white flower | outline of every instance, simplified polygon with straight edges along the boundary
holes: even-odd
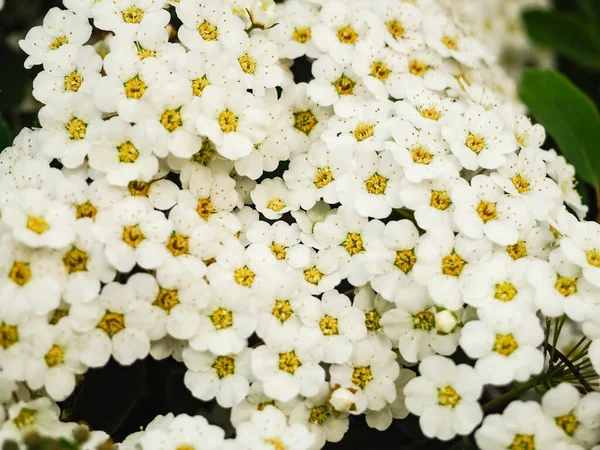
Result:
[[[59,415],[60,411],[57,405],[49,399],[45,397],[41,397],[27,402],[20,401],[12,405],[8,409],[8,417],[0,432],[0,438],[3,442],[9,439],[18,439],[26,436],[32,432],[36,432],[48,437],[60,437],[66,431],[67,425],[59,421]]]
[[[111,31],[120,36],[133,36],[140,31],[143,26],[163,27],[166,26],[170,19],[169,12],[163,9],[167,0],[98,0],[91,9],[92,16],[96,27],[102,30]]]
[[[44,62],[44,71],[40,72],[34,81],[33,94],[36,99],[43,103],[51,103],[63,96],[71,96],[75,93],[92,94],[95,84],[101,77],[102,59],[91,46],[84,46],[80,48],[76,46],[67,44],[47,56]]]
[[[423,432],[428,438],[436,438],[447,441],[453,438],[456,434],[463,435],[469,435],[483,419],[483,413],[478,401],[481,395],[483,384],[473,368],[464,364],[456,365],[451,359],[436,355],[425,358],[419,366],[420,376],[409,381],[404,390],[406,397],[406,406],[414,414],[420,416],[420,425]]]
[[[343,364],[347,362],[353,350],[352,343],[366,337],[367,333],[364,313],[359,309],[352,306],[349,298],[334,289],[323,294],[321,301],[313,297],[305,297],[299,313],[304,325],[313,328],[320,328],[321,340],[313,345],[322,347],[323,352],[322,361],[328,363]]]
[[[317,223],[322,222],[331,211],[331,207],[326,203],[322,201],[319,201],[311,208],[305,211],[301,209],[291,212],[292,217],[296,220],[296,222],[300,227],[302,231],[301,235],[302,243],[316,249],[321,249],[320,245],[316,242],[313,235],[314,227]]]
[[[565,158],[561,155],[554,160],[546,163],[547,174],[554,180],[562,192],[564,202],[574,210],[580,220],[584,219],[589,209],[587,205],[584,204],[581,196],[577,190],[577,181],[575,177],[575,171],[574,167],[566,162]]]
[[[321,52],[316,46],[313,37],[312,27],[318,20],[318,9],[313,5],[307,4],[298,0],[291,0],[278,5],[278,12],[283,19],[274,27],[268,30],[268,37],[278,44],[280,57],[284,58],[295,59],[305,55],[311,58],[315,58],[320,56]]]
[[[589,358],[596,373],[600,373],[600,332],[597,330],[600,330],[600,306],[596,305],[588,310],[587,316],[582,326],[583,333],[590,339],[592,340],[588,353]]]
[[[254,147],[265,139],[266,133],[264,127],[268,120],[266,112],[260,108],[256,97],[239,87],[224,89],[218,86],[208,86],[204,91],[200,101],[202,112],[196,121],[197,131],[202,135],[206,136],[214,143],[219,154],[228,159],[235,160],[249,155]]]
[[[399,3],[392,0],[383,0],[372,5],[376,14],[385,22],[386,32],[384,32],[384,39],[387,45],[397,52],[405,55],[410,50],[420,49],[424,47],[423,35],[421,29],[422,14],[419,6],[408,3]]]
[[[296,246],[288,252],[288,262],[291,267],[301,270],[303,276],[302,285],[310,294],[322,293],[332,289],[340,283],[343,277],[339,254],[331,249],[327,250],[322,250],[317,253],[314,249],[304,246]]]
[[[158,171],[158,162],[152,151],[152,144],[145,134],[141,125],[132,126],[118,117],[114,117],[106,121],[101,122],[90,129],[93,145],[89,152],[89,163],[92,168],[106,174],[106,179],[110,184],[118,186],[127,186],[129,182],[133,180],[150,181]]]
[[[279,220],[281,216],[290,211],[298,209],[298,198],[300,194],[295,191],[289,190],[284,182],[281,178],[274,178],[270,179],[266,179],[259,183],[251,193],[251,197],[258,211],[269,220]]]
[[[92,28],[85,16],[77,15],[70,11],[64,11],[56,7],[49,10],[44,18],[43,25],[32,28],[27,34],[25,38],[19,41],[19,45],[23,51],[29,55],[25,62],[25,67],[29,68],[43,63],[47,54],[56,50],[66,44],[72,44],[76,46],[82,46],[90,37],[92,32]]]
[[[272,398],[282,401],[287,401],[299,394],[308,397],[315,395],[325,379],[325,371],[319,364],[323,349],[318,345],[322,336],[319,330],[314,328],[303,328],[298,335],[295,342],[273,342],[270,346],[264,345],[260,346],[253,351],[251,364],[252,372],[256,378],[264,383],[265,393]]]
[[[301,401],[300,397],[296,397],[289,401],[283,402],[273,399],[265,394],[264,389],[264,384],[260,381],[256,380],[252,384],[247,396],[243,401],[233,406],[231,410],[231,422],[236,428],[239,424],[249,420],[254,412],[263,410],[268,406],[272,406],[280,410],[287,417],[291,412]]]
[[[542,125],[538,124],[532,124],[530,119],[523,115],[518,115],[514,117],[513,127],[513,131],[516,141],[522,149],[530,147],[536,148],[541,147],[546,139],[546,132]]]
[[[354,344],[352,354],[347,364],[340,365],[335,364],[330,367],[330,381],[332,385],[338,384],[342,386],[352,385],[359,389],[366,395],[368,408],[375,411],[380,410],[395,400],[396,392],[394,381],[399,376],[399,366],[395,359],[395,354],[390,351],[378,351],[377,347],[367,340],[362,340]]]
[[[484,383],[496,385],[505,385],[514,380],[522,382],[539,373],[543,369],[544,358],[542,352],[537,348],[542,342],[544,338],[544,332],[537,317],[528,313],[521,313],[490,317],[483,321],[479,320],[466,323],[463,328],[460,339],[460,345],[470,358],[477,359],[475,369]]]
[[[505,163],[507,154],[514,152],[517,148],[517,143],[513,135],[506,129],[502,118],[495,110],[487,111],[482,106],[472,105],[464,112],[464,116],[453,115],[441,128],[443,136],[449,144],[452,151],[459,160],[464,168],[476,171],[479,167],[487,169],[496,169]]]
[[[394,103],[394,106],[397,116],[401,119],[407,120],[417,128],[421,129],[426,128],[433,128],[438,129],[447,123],[452,120],[461,120],[465,107],[463,103],[453,98],[444,98],[433,92],[427,89],[410,86],[406,88],[405,100]],[[444,136],[448,142],[450,140]]]
[[[391,350],[392,344],[390,340],[386,335],[380,321],[385,312],[393,308],[393,304],[383,299],[381,295],[375,293],[368,284],[363,287],[355,289],[355,293],[353,301],[353,306],[361,310],[365,316],[365,325],[367,329],[367,335],[366,339],[370,341],[379,348],[385,350]]]
[[[248,378],[251,378],[250,364],[252,349],[246,348],[237,354],[223,355],[218,356],[208,352],[198,352],[188,347],[183,353],[183,360],[188,370],[185,375],[184,380],[186,386],[194,396],[204,401],[209,401],[216,397],[218,404],[225,408],[229,408],[243,400],[249,392]]]
[[[266,447],[281,448],[287,448],[295,450],[307,450],[311,448],[314,438],[313,434],[304,426],[300,424],[296,424],[288,425],[286,416],[274,406],[268,405],[261,411],[256,411],[252,414],[251,419],[238,425],[236,429],[238,443],[247,449],[258,450]]]
[[[331,394],[330,403],[333,408],[338,412],[346,413],[354,415],[359,415],[364,413],[367,408],[367,396],[359,389],[355,388],[351,381],[350,381],[347,386],[343,387],[338,384],[335,385]]]
[[[568,260],[582,268],[582,273],[585,280],[594,286],[600,288],[600,225],[595,222],[577,222],[567,236],[560,239],[560,247],[563,253]]]
[[[385,151],[378,154],[374,152],[356,154],[354,158],[358,167],[355,173],[342,175],[338,181],[337,188],[340,202],[353,208],[363,217],[384,218],[390,215],[393,208],[398,208],[403,205],[399,193],[402,169],[394,162],[390,153]]]
[[[538,403],[531,401],[512,401],[502,414],[493,414],[486,417],[480,429],[475,432],[475,439],[478,447],[484,450],[500,450],[512,447],[517,448],[542,448],[551,450],[559,447],[560,443],[566,441],[565,437],[549,418],[544,415]]]
[[[268,247],[275,258],[280,261],[285,260],[287,256],[287,252],[289,248],[300,243],[300,229],[296,223],[291,225],[282,221],[276,221],[273,225],[260,221],[256,221],[249,226],[246,232],[246,236],[251,244],[260,244]]]
[[[112,355],[121,365],[131,365],[135,360],[144,358],[148,355],[150,348],[150,340],[147,332],[153,327],[150,312],[152,307],[145,302],[136,298],[133,287],[116,283],[107,284],[98,298],[91,302],[72,305],[69,314],[74,330],[81,333],[81,361],[90,367],[103,367]]]
[[[388,47],[376,48],[360,43],[357,47],[354,57],[352,66],[357,75],[363,78],[364,84],[375,97],[380,101],[385,101],[389,96],[399,99],[404,97],[406,87],[402,83],[402,76],[407,64],[403,55],[399,54]]]
[[[232,81],[227,71],[227,61],[220,58],[216,55],[206,55],[198,51],[192,50],[180,56],[176,62],[176,69],[178,73],[188,79],[190,84],[190,88],[194,97],[201,97],[205,88],[210,85],[215,85],[224,86],[228,84]]]

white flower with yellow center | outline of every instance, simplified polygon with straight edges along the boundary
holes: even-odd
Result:
[[[600,438],[600,432],[597,425],[597,418],[600,414],[600,393],[596,392],[592,392],[582,396],[574,386],[566,383],[562,383],[546,392],[542,398],[541,405],[543,413],[548,417],[554,420],[557,427],[565,433],[570,441],[583,447],[588,448],[598,442]]]
[[[106,180],[112,185],[126,187],[131,181],[136,180],[147,182],[151,181],[158,171],[158,160],[152,152],[152,144],[140,124],[133,126],[116,116],[106,121],[100,122],[90,128],[91,139],[93,143],[88,155],[90,167],[106,175]]]
[[[185,385],[191,392],[193,396],[203,401],[209,401],[216,398],[218,404],[225,408],[229,408],[241,402],[249,392],[249,381],[252,377],[250,363],[253,350],[249,348],[242,349],[241,353],[225,355],[216,355],[210,352],[199,352],[187,347],[183,352],[183,361],[188,369],[184,378]]]
[[[184,25],[178,29],[178,36],[182,43],[187,46],[190,50],[195,50],[207,54],[217,54],[223,51],[223,44],[222,39],[232,33],[240,32],[244,30],[244,23],[240,18],[232,14],[232,10],[219,0],[211,0],[205,1],[201,4],[193,0],[180,0],[176,6],[177,15]]]
[[[272,220],[278,220],[287,212],[299,209],[298,201],[301,194],[297,191],[293,191],[288,188],[282,179],[278,178],[266,179],[259,183],[251,193],[251,197],[257,210],[266,218]]]
[[[582,276],[581,268],[567,260],[560,247],[559,248],[552,251],[549,256],[549,261],[536,260],[531,262],[527,273],[531,284],[535,289],[535,298],[537,306],[546,317],[557,317],[565,313],[571,319],[581,323],[586,317],[588,310],[596,304],[600,303],[600,290],[586,281]]]
[[[326,442],[339,442],[344,436],[349,427],[348,413],[338,413],[330,403],[329,397],[333,394],[331,387],[326,381],[321,386],[317,394],[308,398],[293,409],[290,415],[290,423],[297,423],[306,426],[316,438],[311,449],[322,449]]]
[[[330,385],[351,386],[363,392],[367,398],[367,405],[370,410],[377,411],[382,409],[389,403],[393,402],[396,397],[396,389],[394,383],[399,374],[400,367],[395,358],[395,353],[388,351],[378,351],[377,347],[367,340],[362,340],[353,344],[353,351],[348,362],[340,365],[335,364],[330,367]]]
[[[421,49],[425,46],[421,29],[422,15],[420,8],[416,5],[405,2],[399,3],[392,0],[383,0],[373,5],[374,12],[384,21],[385,25],[384,39],[387,45],[398,53],[405,54],[412,50]]]
[[[46,397],[42,397],[27,402],[21,401],[15,403],[8,408],[8,416],[6,421],[3,425],[0,435],[3,441],[8,440],[20,440],[32,432],[40,433],[49,437],[60,437],[69,432],[67,424],[59,420],[60,409],[56,404]]]
[[[524,258],[529,261],[537,258],[546,260],[555,243],[556,239],[549,226],[545,226],[527,227],[519,231],[519,240],[514,244],[507,246],[502,246],[494,243],[494,251],[502,251],[507,253],[512,259],[517,261]]]
[[[551,162],[547,162],[546,167],[548,176],[554,180],[562,192],[563,201],[572,208],[580,220],[584,219],[589,209],[589,207],[583,203],[583,199],[577,190],[577,181],[574,167],[566,162],[565,158],[561,155]]]
[[[320,330],[320,339],[315,345],[322,353],[321,360],[326,363],[345,364],[348,360],[352,352],[352,343],[365,338],[367,334],[364,314],[360,309],[353,307],[348,297],[335,290],[331,290],[323,294],[321,301],[312,296],[306,297],[299,313],[304,325],[308,327]]]
[[[42,128],[40,135],[41,149],[49,157],[58,159],[66,168],[73,169],[82,165],[91,148],[91,144],[88,127],[101,119],[101,114],[90,95],[82,94],[74,96],[62,97],[42,108],[39,113],[39,118]]]
[[[253,412],[251,418],[247,421],[240,424],[236,427],[236,441],[244,448],[263,448],[303,450],[307,450],[311,449],[315,438],[308,428],[300,424],[288,424],[286,416],[274,406],[268,405],[264,409]]]
[[[287,187],[297,192],[300,205],[304,210],[309,210],[321,199],[330,204],[338,203],[337,181],[343,174],[352,174],[356,169],[356,164],[352,158],[348,158],[346,152],[340,149],[334,151],[327,149],[326,144],[321,140],[312,145],[307,154],[301,154],[291,159],[289,167],[283,174]]]
[[[282,18],[279,23],[268,31],[268,37],[278,45],[280,57],[283,58],[295,59],[305,55],[310,58],[315,58],[321,55],[321,51],[316,46],[314,41],[312,28],[314,24],[318,22],[318,11],[317,7],[298,0],[291,0],[277,6],[278,12]]]
[[[398,208],[403,205],[399,194],[402,175],[402,169],[393,159],[388,150],[378,154],[374,152],[360,153],[356,154],[354,158],[358,167],[355,173],[342,175],[338,181],[337,188],[341,204],[352,208],[363,217],[371,217],[377,219],[388,217],[393,208]]]
[[[102,30],[111,31],[120,36],[134,36],[141,30],[143,26],[150,27],[162,27],[166,26],[170,19],[169,12],[163,9],[166,4],[166,0],[97,0],[91,10],[94,26]]]
[[[357,6],[336,0],[325,3],[319,14],[320,23],[313,26],[313,38],[317,47],[323,52],[332,56],[337,62],[344,63],[351,61],[357,44],[362,43],[374,48],[384,47],[383,32],[384,27],[379,18],[368,9],[355,7]]]
[[[26,382],[30,389],[38,390],[44,387],[51,398],[56,401],[61,401],[67,398],[73,391],[75,387],[76,375],[84,373],[87,368],[80,362],[79,337],[73,332],[69,319],[62,320],[55,326],[46,325],[38,330],[38,338],[32,343],[31,356],[26,366],[27,374]]]
[[[265,393],[272,398],[281,401],[289,401],[298,394],[308,397],[316,394],[320,386],[325,380],[325,370],[318,364],[321,360],[322,350],[319,346],[320,338],[320,333],[319,329],[303,328],[294,342],[274,342],[268,346],[262,345],[255,349],[252,355],[251,365],[253,374],[256,378],[264,383]]]
[[[581,267],[583,276],[587,282],[600,289],[600,225],[595,222],[575,222],[566,236],[560,239],[560,248],[568,261]]]
[[[94,236],[102,243],[106,245],[105,252],[108,261],[120,272],[124,273],[128,272],[137,264],[146,269],[155,269],[161,266],[167,257],[167,249],[164,245],[172,231],[172,225],[166,218],[162,212],[154,210],[144,200],[134,197],[128,197],[111,208],[103,211],[97,216],[93,229]]]
[[[239,87],[222,88],[218,86],[208,86],[200,99],[201,112],[196,121],[197,130],[200,135],[208,137],[214,144],[219,154],[224,157],[234,161],[249,155],[253,150],[255,145],[261,143],[266,137],[265,127],[268,123],[268,115],[261,107],[261,102],[252,94]]]
[[[486,238],[499,245],[514,245],[518,240],[520,230],[534,226],[535,222],[532,214],[526,203],[519,198],[511,197],[503,193],[501,188],[487,175],[477,175],[471,179],[471,185],[461,184],[454,187],[450,194],[451,200],[455,205],[453,216],[455,222],[460,232],[473,239],[479,239]]]
[[[491,254],[491,243],[485,239],[473,240],[462,234],[455,235],[447,229],[440,229],[435,231],[429,231],[422,239],[415,252],[417,260],[413,268],[413,275],[418,283],[427,287],[430,294],[436,304],[452,310],[459,309],[464,303],[461,286],[464,275],[464,268],[469,264],[487,260]]]
[[[169,77],[169,68],[166,63],[156,58],[141,58],[135,49],[127,47],[112,50],[104,59],[104,70],[107,74],[96,85],[94,92],[95,105],[104,112],[109,113],[117,112],[122,119],[128,122],[138,122],[147,117],[148,105],[145,100],[145,94],[152,85],[161,83]]]
[[[13,195],[9,201],[2,209],[2,215],[1,219],[10,230],[13,238],[26,246],[34,248],[42,248],[63,249],[75,240],[75,218],[66,204],[48,198],[47,194],[40,190],[28,188]]]
[[[406,406],[414,414],[420,416],[420,425],[423,432],[427,437],[448,441],[458,435],[469,435],[479,424],[484,416],[478,401],[481,395],[483,386],[482,382],[473,368],[465,364],[456,365],[453,361],[445,357],[436,355],[425,358],[418,367],[420,376],[409,381],[404,390],[406,397]]]
[[[546,132],[542,125],[538,124],[532,124],[530,119],[524,115],[518,115],[514,117],[513,126],[513,132],[517,142],[521,148],[526,148],[530,147],[537,148],[541,147],[546,139]]]
[[[160,166],[161,161],[159,159],[159,169],[149,182],[140,180],[133,180],[128,183],[126,193],[127,196],[134,197],[148,203],[156,209],[163,211],[171,209],[177,202],[179,191],[178,185],[165,177],[166,174]]]
[[[343,279],[343,268],[340,261],[339,254],[334,250],[328,249],[317,252],[313,249],[303,245],[296,246],[288,252],[288,263],[292,268],[300,270],[302,274],[302,285],[305,290],[312,294],[327,292],[337,286]]]
[[[403,101],[399,101],[394,104],[396,115],[401,119],[406,120],[413,124],[418,129],[424,129],[432,128],[439,129],[454,118],[461,119],[465,109],[465,104],[455,98],[444,98],[433,92],[427,89],[414,86],[410,86],[406,88],[406,97]]]
[[[487,318],[487,320],[477,320],[466,323],[463,328],[460,339],[460,345],[469,358],[476,359],[475,369],[484,383],[495,385],[504,385],[514,381],[523,382],[542,370],[544,362],[544,356],[539,348],[544,338],[544,331],[537,316],[529,313],[505,314]]]
[[[223,284],[219,284],[216,289],[213,283],[212,296],[209,303],[200,313],[200,321],[197,333],[190,339],[189,343],[191,348],[198,351],[209,351],[217,355],[227,355],[231,353],[238,353],[247,346],[247,340],[255,331],[257,320],[256,312],[246,296],[232,295],[232,291]]]
[[[44,63],[44,71],[40,72],[34,80],[33,89],[33,96],[42,103],[51,103],[61,97],[81,93],[92,94],[95,84],[101,77],[102,59],[92,46],[84,46],[80,48],[74,45],[68,44],[49,54]]]
[[[277,221],[271,225],[265,222],[257,221],[251,224],[246,231],[246,237],[251,244],[258,244],[269,248],[274,258],[279,261],[285,261],[287,257],[287,251],[292,247],[300,243],[300,227],[296,224],[291,225],[282,221]]]
[[[81,361],[89,367],[104,367],[112,355],[121,365],[129,365],[138,359],[144,359],[150,351],[150,339],[148,333],[154,326],[151,305],[141,299],[137,299],[134,288],[130,285],[125,285],[114,282],[106,285],[99,296],[92,302],[76,304],[71,307],[69,314],[73,329],[81,335]]]
[[[85,16],[75,14],[70,11],[66,11],[55,7],[50,9],[44,18],[43,25],[34,27],[28,32],[24,39],[19,40],[19,46],[28,56],[25,62],[25,67],[30,68],[36,65],[42,64],[45,60],[46,55],[58,49],[66,44],[71,44],[75,46],[83,46],[91,36],[92,28],[88,20]]]
[[[463,116],[453,115],[443,125],[441,129],[443,137],[448,143],[453,153],[459,160],[464,168],[470,170],[476,170],[480,168],[495,169],[506,163],[506,155],[515,152],[518,146],[516,139],[507,128],[501,115],[495,110],[488,111],[478,104],[468,107]]]
[[[354,54],[352,67],[356,74],[362,78],[365,85],[374,97],[381,102],[385,102],[390,96],[396,99],[400,99],[404,97],[406,87],[401,84],[403,73],[407,64],[404,55],[398,53],[387,47],[374,48],[362,43],[357,46],[355,54]]]
[[[475,440],[479,448],[483,450],[497,450],[510,448],[531,450],[540,449],[572,449],[568,445],[568,437],[555,426],[552,419],[544,415],[539,403],[532,401],[517,401],[511,402],[501,414],[493,414],[486,416],[481,427],[475,433]]]
[[[205,88],[211,85],[225,86],[232,81],[231,77],[227,70],[227,61],[220,58],[216,55],[211,54],[207,55],[195,50],[192,50],[180,56],[176,62],[176,72],[189,80],[189,87],[195,99],[201,97]]]
[[[365,325],[367,329],[367,335],[366,339],[370,341],[379,348],[386,350],[391,350],[392,344],[390,340],[385,333],[381,323],[381,319],[385,312],[395,307],[392,303],[387,301],[380,295],[374,292],[369,284],[363,287],[355,289],[355,293],[353,301],[353,306],[361,310],[365,316]]]

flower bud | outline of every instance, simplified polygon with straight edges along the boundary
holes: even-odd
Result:
[[[444,309],[445,310],[438,311],[435,316],[435,320],[436,328],[439,334],[449,334],[453,332],[456,327],[458,323],[458,319],[452,311]]]
[[[366,410],[367,402],[365,395],[360,391],[353,388],[345,388],[339,387],[334,389],[330,398],[330,403],[337,411],[350,413],[356,415],[363,413]]]

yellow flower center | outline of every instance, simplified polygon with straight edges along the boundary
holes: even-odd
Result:
[[[572,414],[567,414],[555,418],[555,422],[568,436],[573,437],[579,425],[577,418]]]
[[[147,89],[147,85],[137,75],[124,83],[125,94],[128,99],[139,99],[143,96]]]
[[[269,201],[266,206],[269,210],[270,209],[275,212],[278,212],[285,208],[286,206],[285,202],[282,199],[278,198],[274,198]]]
[[[426,148],[420,147],[415,147],[411,152],[413,161],[418,164],[428,165],[433,160],[433,156]]]
[[[102,330],[111,338],[117,334],[125,328],[125,320],[123,314],[115,313],[107,310],[104,315],[96,327]]]
[[[510,450],[536,450],[534,435],[525,435],[517,434],[508,448]]]
[[[311,40],[312,35],[311,30],[310,28],[296,28],[293,33],[292,38],[293,40],[302,44],[303,44]]]
[[[72,118],[70,121],[65,124],[65,129],[69,138],[72,140],[81,140],[85,138],[87,131],[87,124],[80,119],[76,118]]]
[[[314,285],[318,285],[324,275],[322,272],[315,267],[314,267],[307,269],[303,272],[305,280],[309,283]]]
[[[192,446],[193,445],[188,445],[184,444],[177,447],[176,450],[197,450],[196,447]]]
[[[559,276],[557,281],[555,287],[558,292],[565,297],[568,297],[576,293],[578,289],[577,286],[577,281],[575,278],[563,277]]]
[[[76,212],[76,218],[78,219],[85,218],[89,218],[93,220],[95,219],[97,213],[97,209],[91,202],[87,201],[87,202],[75,206]]]
[[[496,335],[496,339],[493,345],[493,350],[503,356],[508,356],[514,352],[518,348],[518,344],[513,335],[511,334],[500,334]]]
[[[208,139],[205,139],[202,144],[200,150],[193,155],[192,158],[194,162],[204,165],[206,165],[215,158],[216,148],[213,142]]]
[[[449,208],[452,203],[449,194],[445,191],[432,191],[430,201],[430,205],[436,209],[441,210],[445,210]]]
[[[442,273],[445,275],[457,277],[461,274],[464,268],[467,263],[463,260],[461,256],[453,252],[442,259]]]
[[[427,119],[437,121],[441,118],[441,112],[437,109],[434,107],[430,107],[432,108],[421,108],[420,111],[421,116]]]
[[[486,223],[497,218],[497,214],[496,203],[492,202],[487,202],[481,201],[478,206],[476,210],[477,213],[484,223]]]
[[[119,157],[119,161],[123,163],[134,163],[139,157],[139,152],[133,143],[127,141],[118,146],[117,145],[117,149]]]
[[[438,388],[438,403],[443,406],[453,408],[457,406],[461,399],[460,395],[456,391],[452,386],[446,386],[442,388]]]
[[[37,234],[41,235],[49,229],[49,226],[42,216],[29,216],[27,220],[26,227],[30,230]]]
[[[22,429],[35,424],[37,418],[38,412],[36,409],[22,408],[17,415],[13,420],[14,425],[19,429]]]
[[[366,180],[365,181],[365,186],[368,193],[375,195],[380,195],[385,193],[387,186],[388,179],[376,173]]]
[[[49,48],[51,50],[56,50],[64,45],[68,44],[68,38],[65,36],[61,36],[54,38],[51,42]]]
[[[141,46],[142,45],[137,44],[138,50],[138,56],[143,60],[147,58],[154,57],[156,57],[156,52],[150,49],[146,49]]]
[[[336,318],[326,315],[321,318],[319,322],[319,326],[321,330],[323,335],[330,336],[339,334],[338,327],[338,321]]]
[[[233,358],[226,356],[218,356],[215,360],[212,366],[214,369],[218,377],[221,379],[231,375],[235,373],[235,361]]]
[[[246,54],[247,55],[242,55],[238,60],[240,66],[243,72],[249,74],[254,74],[256,71],[257,64],[255,58]]]
[[[189,253],[189,238],[181,234],[173,232],[166,245],[166,247],[172,255],[176,257],[185,254]]]
[[[22,286],[26,284],[30,281],[32,274],[31,269],[29,263],[15,261],[9,271],[8,276],[16,285]]]
[[[377,79],[383,81],[387,79],[391,73],[391,69],[382,61],[376,61],[372,63],[371,71],[371,75]]]
[[[138,180],[134,180],[128,183],[128,190],[132,196],[144,196],[144,197],[148,196],[151,184],[150,183]]]
[[[155,300],[152,304],[158,307],[163,310],[169,315],[172,309],[180,303],[178,296],[178,290],[173,290],[165,289],[161,287],[157,295]]]
[[[514,261],[527,256],[527,249],[525,241],[519,240],[515,244],[507,246],[507,252]]]
[[[282,323],[286,322],[290,318],[293,313],[293,311],[289,300],[276,300],[272,312],[273,316],[279,320]]]
[[[183,124],[181,114],[179,109],[168,109],[163,112],[160,119],[160,122],[167,131],[172,132],[180,128]]]
[[[370,331],[376,331],[380,329],[381,328],[380,323],[381,315],[375,310],[373,310],[365,314],[365,324],[366,328]]]
[[[263,411],[267,406],[275,406],[275,401],[273,400],[269,401],[267,401],[259,403],[257,407],[258,412],[259,411]]]
[[[233,112],[228,109],[226,109],[219,114],[218,118],[218,122],[221,129],[224,133],[236,132],[238,125],[238,118]]]
[[[433,313],[427,310],[412,315],[412,319],[413,329],[416,329],[428,331],[435,327],[435,317]]]
[[[138,224],[131,226],[126,226],[123,228],[122,239],[124,242],[133,248],[137,248],[141,242],[145,239],[145,237]]]
[[[217,211],[209,198],[203,198],[198,200],[196,211],[197,213],[202,219],[207,220]]]
[[[312,408],[310,412],[309,421],[317,425],[321,425],[329,418],[330,414],[330,408],[326,405],[320,405]]]
[[[477,154],[478,154],[486,148],[486,141],[481,137],[477,135],[470,134],[467,139],[465,143],[466,146],[472,151]]]
[[[457,51],[458,49],[458,44],[457,37],[453,37],[445,35],[444,35],[442,39],[442,43],[450,50],[453,51]]]
[[[386,26],[388,31],[395,39],[402,38],[405,32],[405,30],[401,22],[395,19],[390,21],[386,22]]]
[[[336,91],[340,96],[345,95],[352,95],[354,91],[355,84],[357,84],[353,80],[346,76],[347,75],[342,74],[338,79],[333,82],[333,85]]]
[[[358,38],[358,35],[352,26],[348,25],[339,29],[337,33],[338,38],[341,43],[346,44],[354,44]]]
[[[364,251],[364,247],[362,238],[359,233],[348,233],[343,244],[342,244],[348,253],[352,256]]]
[[[87,253],[75,247],[65,253],[63,257],[63,263],[66,269],[69,274],[85,271],[87,270],[88,257]]]
[[[206,87],[210,85],[210,83],[206,76],[203,76],[203,77],[192,80],[191,84],[192,86],[192,92],[194,96],[199,97],[202,95],[203,91]]]
[[[83,82],[83,78],[80,73],[76,70],[69,74],[64,77],[64,87],[65,91],[72,92],[77,92],[80,88]]]
[[[234,279],[236,283],[242,286],[247,287],[251,287],[254,281],[255,277],[255,273],[250,269],[246,266],[239,268],[234,271]]]
[[[202,39],[206,41],[212,41],[218,39],[218,30],[216,26],[206,21],[204,21],[198,28],[198,32]]]
[[[329,168],[320,168],[316,170],[315,180],[314,182],[317,188],[322,188],[326,186],[334,180],[332,172]]]
[[[293,375],[298,368],[302,365],[294,350],[290,352],[280,353],[278,363],[279,361],[279,369]]]
[[[209,316],[215,328],[219,330],[222,329],[227,329],[233,325],[233,314],[230,310],[220,307]]]
[[[367,385],[373,378],[372,372],[369,366],[358,366],[353,369],[352,378],[352,383],[361,389],[364,389]]]
[[[588,250],[586,253],[587,263],[595,267],[600,268],[600,253],[596,250]]]
[[[63,364],[65,360],[65,353],[63,347],[59,345],[54,344],[46,354],[44,358],[46,363],[48,367],[54,367],[58,365]]]
[[[273,450],[288,450],[286,446],[278,439],[270,438],[272,439],[265,439],[265,443],[270,444],[273,448]]]
[[[524,193],[530,191],[530,183],[523,177],[519,174],[516,174],[511,180],[513,184],[513,185],[517,190],[520,193]]]
[[[14,325],[10,325],[2,322],[0,325],[0,347],[6,350],[13,345],[19,340],[19,332],[18,327]]]
[[[417,259],[415,254],[413,250],[402,250],[396,252],[396,256],[394,264],[397,268],[406,274],[410,272],[415,264]]]
[[[273,241],[269,248],[277,260],[281,260],[285,259],[286,255],[286,248],[282,245],[278,243],[274,242]]]
[[[137,24],[141,22],[144,16],[144,11],[136,6],[131,6],[122,12],[122,17],[124,22],[131,24]]]
[[[294,127],[307,135],[314,129],[318,122],[314,114],[310,110],[298,111],[300,112],[293,113],[294,119]]]
[[[409,63],[408,68],[409,72],[413,75],[418,76],[423,76],[427,69],[427,65],[423,62],[418,60],[411,60]]]
[[[513,300],[517,294],[517,289],[511,282],[505,281],[500,283],[495,286],[495,293],[494,297],[498,300],[502,302],[508,302]]]
[[[360,123],[356,128],[354,131],[354,135],[356,140],[360,142],[369,138],[373,136],[374,132],[374,128],[372,125],[364,123]]]

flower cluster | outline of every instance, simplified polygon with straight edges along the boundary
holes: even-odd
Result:
[[[88,369],[102,367],[112,358],[124,366],[146,357],[178,359],[186,365],[185,385],[195,397],[229,408],[238,437],[232,441],[201,417],[163,416],[122,444],[122,448],[234,448],[317,449],[343,438],[351,415],[364,414],[370,427],[382,430],[411,413],[418,415],[424,435],[445,440],[472,433],[484,419],[480,399],[483,387],[527,382],[544,370],[545,319],[563,318],[594,342],[585,348],[585,363],[600,371],[600,224],[580,221],[587,211],[575,189],[571,167],[556,152],[541,149],[546,132],[523,115],[512,81],[488,60],[489,51],[454,22],[434,0],[323,1],[290,0],[278,5],[252,0],[64,0],[67,10],[54,9],[20,42],[29,66],[43,65],[32,92],[42,104],[39,129],[25,129],[0,156],[0,362],[6,383],[18,382],[59,402],[67,398]],[[516,402],[501,415],[488,416],[475,436],[481,448],[544,448],[545,439],[587,449],[598,440],[598,396],[580,397],[566,384],[547,392],[542,406]],[[38,407],[15,402],[0,432],[13,439],[57,416],[50,406]],[[313,80],[295,83],[291,66],[298,57],[311,61]],[[457,366],[448,358],[460,348],[475,364]],[[542,432],[553,417],[558,428],[551,438]],[[500,443],[494,431],[500,421],[507,430]],[[177,31],[171,27],[169,11],[183,23]],[[408,368],[421,362],[418,375]]]

